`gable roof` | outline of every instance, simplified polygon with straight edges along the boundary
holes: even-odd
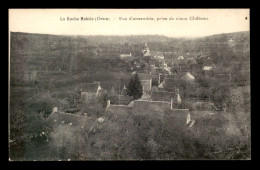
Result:
[[[148,56],[146,57],[151,56],[149,51],[148,50],[144,50],[146,51],[143,51],[143,56]]]
[[[141,73],[137,73],[140,80],[151,80],[152,79],[152,75],[150,74]]]
[[[204,65],[203,70],[207,71],[208,70],[212,70],[212,66],[205,66]]]
[[[141,100],[152,101],[151,96],[149,94],[145,93],[140,97],[142,98],[138,100]]]
[[[164,81],[166,86],[179,87],[181,84],[180,79],[170,78],[165,78]]]
[[[152,91],[151,93],[151,97],[152,101],[163,101],[170,102],[171,100],[171,98],[176,98],[176,94],[174,92],[162,91]]]
[[[152,118],[164,119],[163,118],[164,114],[167,109],[170,109],[171,105],[170,102],[158,101],[153,101],[139,100],[135,100],[134,103],[133,110],[133,114],[136,115],[146,115]]]
[[[152,89],[150,90],[154,91],[158,91],[158,88],[156,86],[152,86]]]
[[[195,80],[195,77],[188,72],[183,76],[180,78],[183,80],[191,81]]]
[[[161,89],[165,87],[165,81],[162,81],[164,82],[160,82],[162,83],[158,85],[158,91],[160,87]]]

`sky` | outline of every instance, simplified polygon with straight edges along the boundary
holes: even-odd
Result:
[[[250,31],[249,21],[250,22],[250,9],[9,9],[9,32],[15,32],[38,33],[44,34],[67,35],[164,35],[170,37],[199,37],[217,34],[246,31]],[[131,18],[152,18],[155,20],[128,20]],[[197,17],[208,19],[206,20],[190,20]],[[72,18],[79,18],[79,20],[67,20],[67,17]],[[81,16],[88,19],[93,18],[93,20],[81,20]],[[110,20],[96,20],[99,18],[107,18]],[[120,17],[128,19],[126,20],[120,20]],[[182,18],[184,20],[176,20],[178,18]],[[169,20],[170,18],[174,20]]]

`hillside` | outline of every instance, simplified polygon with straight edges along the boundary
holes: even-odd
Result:
[[[79,159],[80,155],[75,155],[73,146],[78,137],[73,131],[65,132],[61,129],[52,130],[44,120],[52,111],[52,107],[58,107],[62,112],[76,107],[78,96],[76,91],[78,83],[90,83],[94,81],[100,81],[104,89],[108,91],[113,87],[115,92],[120,92],[124,85],[128,83],[131,71],[129,62],[119,58],[119,54],[131,54],[136,58],[141,57],[144,43],[148,43],[150,50],[168,52],[172,52],[178,56],[182,55],[196,58],[210,58],[217,67],[216,71],[232,73],[232,85],[225,87],[227,91],[231,91],[231,97],[216,90],[216,101],[222,101],[224,95],[226,100],[231,103],[227,112],[231,113],[229,119],[225,111],[218,116],[208,117],[198,120],[194,126],[194,130],[188,131],[184,128],[180,128],[178,121],[168,115],[164,116],[163,123],[155,117],[137,116],[129,115],[109,118],[103,124],[101,130],[89,135],[85,141],[79,137],[80,141],[85,144],[88,150],[84,150],[76,145],[77,150],[85,152],[81,159],[179,159],[187,158],[194,159],[219,159],[223,158],[232,159],[244,159],[244,154],[229,154],[229,149],[238,144],[244,148],[246,156],[250,158],[248,140],[248,133],[247,129],[239,137],[226,134],[226,127],[236,128],[236,126],[249,126],[250,122],[250,49],[249,32],[243,32],[214,35],[195,39],[179,38],[172,38],[158,35],[110,36],[71,36],[21,33],[11,32],[10,72],[11,82],[10,114],[11,132],[10,137],[12,141],[10,149],[11,157],[18,160],[22,158],[26,160],[40,159],[60,159],[60,157]],[[51,141],[47,144],[39,140],[37,135],[43,132],[48,132],[57,137],[58,141]],[[59,151],[59,145],[65,134],[66,144],[70,149],[70,154],[64,154],[64,150]],[[148,115],[152,110],[146,109]],[[214,84],[225,84],[219,81]],[[235,123],[239,120],[244,120],[238,124]],[[103,116],[110,113],[102,112]],[[126,131],[127,127],[132,131]],[[222,152],[216,155],[215,152]]]

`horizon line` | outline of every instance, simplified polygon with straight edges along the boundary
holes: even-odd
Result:
[[[85,35],[79,34],[60,34],[42,33],[37,33],[27,32],[11,31],[8,32],[12,33],[17,33],[34,34],[46,35],[63,36],[68,36],[73,37],[77,36],[86,37],[103,36],[105,37],[106,35],[107,37],[110,36],[120,37],[127,36],[160,36],[170,38],[181,38],[188,39],[201,38],[211,36],[219,35],[224,34],[239,33],[246,32],[250,32],[250,30],[246,31],[242,31],[232,32],[227,32],[212,34],[201,36],[171,36],[160,34],[121,34],[123,35],[115,34],[109,34],[111,35],[105,34],[89,34]]]

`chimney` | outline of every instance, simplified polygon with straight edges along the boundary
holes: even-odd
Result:
[[[110,100],[107,100],[107,108],[111,107],[110,106]]]
[[[188,112],[186,124],[189,124],[191,120],[190,112],[189,114]]]
[[[57,107],[54,107],[52,111],[52,113],[57,112]]]
[[[171,109],[173,109],[173,98],[171,96]]]
[[[160,75],[162,74],[158,74],[159,78],[158,76],[158,85],[160,85]]]

